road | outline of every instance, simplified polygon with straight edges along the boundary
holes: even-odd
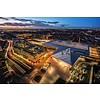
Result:
[[[10,46],[10,40],[9,43],[5,56],[6,59],[7,57],[8,61],[9,61],[15,66],[11,66],[14,71],[18,73],[18,74],[20,77],[19,73],[25,74],[27,72],[23,69],[16,63],[11,59],[9,57],[11,49]]]

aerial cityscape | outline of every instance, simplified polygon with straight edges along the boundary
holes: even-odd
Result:
[[[0,17],[0,84],[100,84],[100,18],[98,17]]]

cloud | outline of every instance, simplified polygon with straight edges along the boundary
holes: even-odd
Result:
[[[59,26],[63,27],[67,27],[71,25],[67,24],[62,24]]]
[[[25,19],[13,17],[10,17],[10,19],[11,19],[23,22],[25,22],[31,22],[27,24],[27,23],[25,24],[27,25],[19,23],[17,24],[16,22],[14,25],[21,25],[19,26],[23,25],[21,26],[32,26],[32,25],[36,27],[47,27],[51,26],[47,23],[49,22],[36,20],[29,19]],[[11,25],[9,24],[13,25],[14,24],[12,23],[6,23],[4,24],[8,24]]]
[[[9,26],[32,26],[34,24],[22,23],[13,23],[7,22],[9,23],[0,24],[0,25]]]
[[[13,17],[10,17],[10,19],[11,19],[24,22],[29,21],[31,23],[33,23],[31,19],[25,19]]]
[[[19,18],[21,17],[18,18],[14,17],[3,18],[5,17],[0,17],[0,19],[4,20],[3,23],[0,24],[0,26],[23,26],[21,27],[25,26],[30,27],[34,27],[38,28],[36,27],[43,28],[55,28],[59,27],[57,28],[69,26],[66,24],[67,25],[63,24],[59,24],[59,22],[57,21],[46,21],[38,20],[34,20],[34,18],[32,19]]]
[[[10,20],[9,19],[4,17],[0,17],[0,19],[6,20]]]
[[[29,21],[30,23],[39,24],[58,24],[59,22],[58,21],[52,22],[41,21],[37,20],[27,19],[18,18],[14,17],[9,17],[12,19],[24,22]]]
[[[63,24],[59,26],[64,27],[66,26]]]
[[[40,21],[29,19],[22,18],[10,17],[10,19],[16,20],[24,22],[30,21],[28,22],[33,23],[42,23],[40,22],[46,23],[46,21]]]
[[[53,24],[58,24],[60,22],[56,21],[54,22],[48,22],[46,23]]]

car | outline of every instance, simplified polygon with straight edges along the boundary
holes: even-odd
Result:
[[[34,77],[34,80],[39,83],[42,78],[42,76],[38,75]]]
[[[44,75],[46,72],[46,70],[45,69],[41,69],[41,71]]]
[[[82,81],[86,78],[83,76],[81,78],[80,76],[80,81]]]
[[[79,74],[79,78],[80,82],[83,75],[81,74]]]
[[[73,83],[74,82],[71,78],[70,82]]]
[[[9,84],[13,82],[13,78],[12,78],[8,80],[7,83]]]
[[[85,69],[82,70],[84,75],[85,74],[87,73],[87,70]]]
[[[86,68],[88,66],[85,65],[82,67]]]

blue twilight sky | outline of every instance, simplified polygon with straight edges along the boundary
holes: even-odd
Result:
[[[54,22],[55,21],[60,22],[58,24],[59,26],[59,24],[64,25],[62,24],[67,25],[70,27],[84,27],[82,28],[87,27],[95,27],[93,28],[97,27],[95,28],[100,28],[100,17],[19,17],[25,19],[29,19],[41,21],[49,21]]]
[[[19,28],[17,27],[22,28],[100,28],[100,17],[0,17],[0,27],[2,28],[6,27],[5,28],[7,27],[8,29],[8,25],[10,28]]]

